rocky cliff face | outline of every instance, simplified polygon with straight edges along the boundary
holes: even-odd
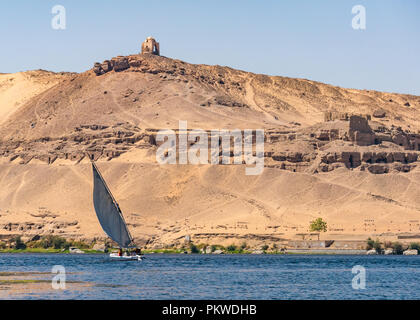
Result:
[[[367,170],[375,174],[387,173],[392,171],[407,172],[416,167],[419,157],[420,135],[394,127],[388,128],[376,122],[372,123],[373,129],[369,124],[368,120],[364,117],[353,115],[347,120],[337,120],[296,131],[292,133],[275,133],[268,131],[267,136],[267,147],[272,149],[265,156],[274,160],[273,165],[278,166],[277,162],[281,162],[280,168],[313,173],[326,172],[342,167],[349,169]],[[284,145],[284,141],[293,141],[288,143],[290,151],[278,151]],[[299,151],[302,143],[306,144],[306,152]],[[295,143],[295,151],[290,150]]]
[[[227,241],[231,239],[266,239],[292,237],[307,230],[308,223],[314,216],[323,216],[339,234],[359,234],[362,238],[375,232],[413,232],[420,205],[417,183],[420,143],[418,115],[420,106],[420,97],[407,95],[345,89],[307,80],[253,74],[220,66],[195,65],[155,55],[133,55],[126,57],[116,57],[94,65],[93,69],[80,74],[50,74],[56,81],[8,113],[0,126],[0,234],[27,233],[31,235],[52,232],[75,237],[103,237],[91,205],[91,182],[88,155],[98,162],[121,204],[135,235],[150,244],[168,244],[178,241],[188,234],[196,234],[200,241]],[[262,176],[245,177],[242,166],[183,166],[163,167],[156,163],[155,155],[160,143],[156,141],[157,130],[168,128],[178,133],[179,120],[187,120],[189,129],[203,129],[210,134],[212,129],[264,129],[265,170]],[[376,227],[366,227],[366,220],[376,220]],[[44,209],[52,214],[42,217],[37,214]]]

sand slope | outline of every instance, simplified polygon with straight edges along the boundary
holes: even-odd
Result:
[[[41,70],[35,71],[21,72],[13,74],[0,74],[0,123],[4,122],[23,105],[32,98],[55,85],[66,77],[68,77],[68,73],[62,73],[58,74]]]

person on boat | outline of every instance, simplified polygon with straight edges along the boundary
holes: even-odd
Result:
[[[120,248],[118,252],[118,256],[122,256],[122,249]]]
[[[135,254],[139,256],[141,255],[141,249],[140,248],[136,248],[135,250]]]

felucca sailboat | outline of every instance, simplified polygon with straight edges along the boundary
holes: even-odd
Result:
[[[136,248],[121,211],[118,204],[106,184],[95,163],[91,161],[92,165],[94,186],[93,193],[93,200],[95,211],[101,226],[104,231],[108,236],[110,238],[118,244],[120,248],[119,253],[111,253],[109,257],[117,259],[142,260],[142,256],[139,254],[139,250],[136,252],[122,254],[122,249]]]

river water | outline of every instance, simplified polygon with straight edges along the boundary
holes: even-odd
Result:
[[[0,298],[25,299],[420,299],[420,256],[377,256],[355,255],[179,255],[155,254],[147,255],[143,261],[114,261],[104,254],[0,254]],[[55,264],[65,267],[66,289],[52,289],[50,282],[56,274],[50,273]],[[8,283],[5,279],[12,279],[5,272],[18,272],[13,279],[43,279],[44,283]],[[361,289],[363,273],[359,270],[365,270],[365,289]],[[361,266],[356,268],[358,273],[352,273],[353,266]],[[360,289],[354,289],[351,283],[356,283]]]

